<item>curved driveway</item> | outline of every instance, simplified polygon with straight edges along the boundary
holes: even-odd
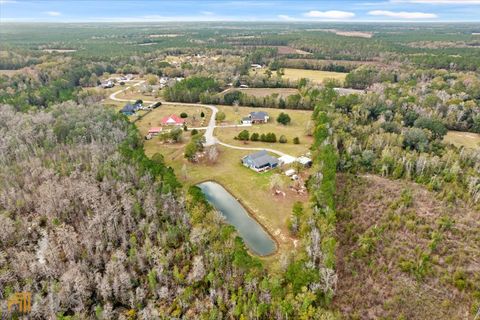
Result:
[[[217,144],[230,148],[240,150],[244,150],[259,151],[264,150],[281,156],[288,155],[278,150],[265,148],[243,147],[232,145],[219,141],[214,135],[214,129],[217,127],[246,127],[252,125],[238,125],[216,126],[216,121],[215,119],[219,109],[212,105],[193,103],[169,102],[163,102],[162,100],[162,104],[169,105],[175,105],[194,106],[198,107],[199,106],[209,108],[212,112],[212,114],[207,127],[197,128],[198,129],[204,129],[206,130],[205,134],[206,146]],[[132,99],[127,99],[117,98],[116,95],[129,89],[130,87],[125,88],[110,94],[109,98],[115,101],[128,102]],[[144,83],[146,81],[140,81],[132,86],[138,86]],[[157,101],[153,101],[143,100],[143,102],[152,104]]]

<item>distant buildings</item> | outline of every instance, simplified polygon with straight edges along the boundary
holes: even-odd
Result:
[[[112,80],[108,80],[106,81],[102,81],[100,86],[105,89],[107,88],[111,88],[114,87],[115,84],[114,83]]]
[[[161,77],[159,81],[160,89],[162,89],[166,87],[172,86],[177,82],[184,80],[184,77],[178,77],[172,78],[164,76],[165,77]]]

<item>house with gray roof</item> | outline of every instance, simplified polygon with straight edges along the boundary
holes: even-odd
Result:
[[[248,116],[243,118],[242,121],[243,124],[250,124],[263,123],[267,123],[269,119],[269,117],[268,113],[261,111],[257,111],[259,112],[251,112]]]
[[[255,171],[260,172],[268,170],[277,167],[279,162],[278,159],[270,155],[264,150],[248,155],[242,158],[242,162],[244,166],[248,167]]]

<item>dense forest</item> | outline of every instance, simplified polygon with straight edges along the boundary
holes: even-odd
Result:
[[[35,291],[31,317],[36,318],[88,318],[117,319],[176,317],[215,319],[234,317],[287,319],[291,318],[318,319],[334,318],[332,314],[320,308],[331,298],[333,281],[330,269],[317,269],[317,264],[322,265],[319,243],[311,242],[305,258],[284,261],[282,273],[276,275],[268,274],[260,261],[248,254],[241,239],[235,236],[234,229],[221,222],[196,186],[184,198],[178,191],[179,184],[171,170],[165,166],[160,155],[147,159],[143,153],[140,137],[134,126],[118,115],[100,107],[65,103],[52,106],[48,111],[18,112],[6,105],[2,106],[1,133],[2,162],[0,191],[1,225],[2,296],[6,296],[15,291]],[[305,241],[320,241],[315,227]],[[315,263],[305,269],[309,262]]]

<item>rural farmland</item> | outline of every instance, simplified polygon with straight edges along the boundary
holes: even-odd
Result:
[[[307,79],[315,83],[322,83],[326,80],[331,79],[337,80],[342,84],[345,79],[347,73],[332,72],[328,71],[312,70],[301,69],[287,68],[283,68],[284,73],[283,77],[289,80],[297,81],[303,78]]]

